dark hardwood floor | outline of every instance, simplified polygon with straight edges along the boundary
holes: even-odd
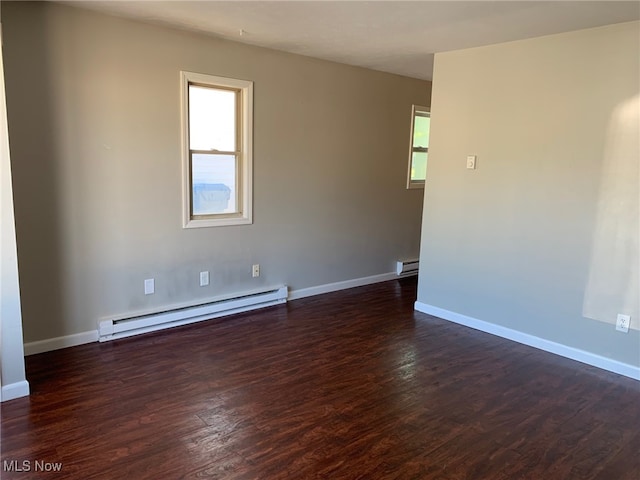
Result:
[[[619,480],[640,478],[640,382],[613,374],[413,311],[416,290],[415,279],[405,279],[294,301],[286,305],[118,341],[88,345],[27,357],[27,371],[33,395],[2,404],[2,479],[248,479],[590,479]],[[38,462],[62,463],[59,472],[34,471],[45,466]],[[31,471],[9,472],[14,460]]]

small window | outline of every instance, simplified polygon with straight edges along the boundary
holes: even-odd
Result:
[[[188,228],[248,224],[252,223],[252,116],[253,82],[187,72],[181,72],[182,106],[183,180],[183,227]]]
[[[415,105],[412,108],[412,115],[409,158],[407,184],[407,188],[424,188],[426,178],[430,123],[430,113],[429,108]]]

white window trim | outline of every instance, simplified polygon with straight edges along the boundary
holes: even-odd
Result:
[[[408,162],[407,175],[407,189],[415,189],[424,188],[425,184],[425,180],[411,180],[412,157],[413,151],[413,143],[414,133],[415,117],[417,112],[422,112],[427,113],[430,118],[430,109],[431,108],[417,105],[412,105],[411,120],[410,130],[409,149]]]
[[[253,125],[253,82],[203,74],[181,71],[180,76],[181,100],[181,131],[182,153],[182,180],[183,228],[194,228],[252,224],[252,199],[253,157],[252,153]],[[237,186],[239,192],[240,212],[233,214],[220,214],[205,218],[193,218],[191,214],[192,206],[191,170],[190,161],[188,95],[188,87],[190,83],[197,83],[214,87],[224,87],[239,90],[241,98],[241,106],[239,110],[241,130],[239,146]]]

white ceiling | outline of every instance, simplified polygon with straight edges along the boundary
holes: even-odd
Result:
[[[497,43],[640,19],[640,1],[352,1],[163,1],[147,0],[125,1],[70,1],[64,3],[154,23],[192,30],[231,40],[422,79],[431,79],[434,53]]]

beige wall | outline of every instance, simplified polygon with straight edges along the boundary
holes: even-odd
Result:
[[[432,104],[432,123],[428,183],[425,191],[418,302],[548,340],[635,366],[640,365],[640,348],[638,298],[638,179],[640,36],[638,21],[588,30],[436,55]],[[632,329],[627,335],[614,331],[616,312],[632,315]],[[466,170],[466,155],[477,155],[477,170]]]
[[[9,125],[15,181],[15,205],[26,342],[94,330],[98,321],[106,317],[266,286],[285,284],[298,289],[391,272],[396,259],[418,255],[422,191],[405,190],[409,123],[412,103],[429,104],[431,83],[223,41],[205,36],[114,18],[55,4],[8,3],[3,10]],[[186,230],[181,228],[179,70],[254,80],[254,225]],[[143,296],[143,279],[155,277],[156,295]],[[198,287],[198,271],[211,270],[211,286]],[[251,279],[251,264],[261,263],[261,278]]]

